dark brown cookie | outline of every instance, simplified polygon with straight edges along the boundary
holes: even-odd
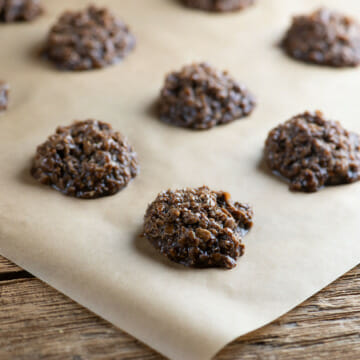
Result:
[[[40,0],[0,0],[0,21],[3,22],[29,21],[33,20],[40,15],[44,11],[40,3]]]
[[[229,193],[212,191],[206,186],[198,188],[173,191],[169,190],[160,193],[154,202],[150,204],[146,212],[144,222],[144,235],[157,250],[174,262],[193,267],[221,267],[230,269],[236,266],[236,261],[244,252],[244,247],[242,239],[252,226],[253,213],[250,206],[232,201]]]
[[[290,189],[297,191],[312,192],[319,190],[324,185],[335,185],[355,182],[360,179],[360,136],[346,130],[337,122],[325,120],[323,114],[318,111],[313,113],[307,112],[296,116],[272,130],[267,138],[265,148],[265,158],[270,169],[290,180]]]
[[[346,67],[359,65],[360,61],[360,24],[355,20],[340,13],[324,8],[322,8],[311,14],[294,17],[292,24],[282,42],[282,47],[291,57],[306,62],[336,67]]]
[[[231,11],[240,10],[244,9],[254,4],[256,0],[181,0],[185,5],[189,7],[208,11],[223,12]]]
[[[109,124],[93,120],[77,121],[68,127],[58,127],[55,134],[50,136],[47,141],[38,147],[31,171],[32,175],[43,184],[49,185],[67,195],[89,199],[112,195],[124,188],[138,173],[139,168],[136,154],[127,140],[118,132],[114,131]]]
[[[101,68],[117,62],[126,56],[135,47],[135,38],[130,32],[125,23],[118,19],[106,8],[98,8],[94,6],[90,6],[83,11],[65,12],[51,29],[48,35],[44,53],[50,59],[60,68],[66,70],[87,70]]]
[[[218,125],[225,124],[249,115],[255,107],[255,99],[244,85],[237,82],[226,72],[220,71],[212,67],[206,63],[200,63],[183,67],[180,71],[171,73],[166,77],[165,84],[161,92],[159,103],[159,111],[160,119],[165,122],[173,125],[197,129],[208,129]]]
[[[0,111],[3,111],[7,109],[8,103],[9,92],[9,88],[8,84],[2,81],[0,81]]]

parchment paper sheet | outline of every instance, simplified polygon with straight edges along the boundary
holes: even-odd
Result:
[[[314,194],[292,193],[282,181],[271,175],[261,163],[263,143],[270,128],[304,110],[322,109],[329,118],[339,119],[346,128],[360,132],[360,69],[337,70],[306,65],[287,58],[276,46],[293,13],[309,12],[325,2],[312,0],[258,0],[258,5],[241,13],[215,15],[185,9],[174,0],[104,0],[96,3],[107,5],[130,25],[138,40],[137,49],[124,62],[100,71],[64,74],[35,56],[50,25],[65,8],[80,8],[88,2],[80,0],[45,0],[47,14],[32,24],[1,25],[0,30],[0,76],[11,83],[11,102],[9,110],[0,116],[0,253],[106,319],[175,360],[207,360],[230,340],[266,324],[292,308],[359,263],[360,253],[360,183],[329,188]],[[251,203],[255,211],[255,226],[245,239],[246,252],[233,271],[188,269],[169,262],[138,237],[146,207],[162,189],[204,185],[229,191],[234,199]],[[128,137],[138,151],[141,163],[141,175],[118,195],[93,201],[87,201],[70,198],[36,182],[29,174],[30,162],[36,147],[59,125],[90,117],[109,122]],[[154,117],[152,108],[166,73],[190,62],[207,60],[219,68],[226,69],[250,88],[260,103],[251,117],[210,131],[198,132],[167,126]],[[360,17],[359,0],[336,1],[327,0],[326,4]]]

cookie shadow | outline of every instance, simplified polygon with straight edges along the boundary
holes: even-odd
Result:
[[[332,66],[327,64],[317,63],[312,61],[308,61],[303,59],[292,56],[286,49],[283,43],[284,41],[284,36],[281,38],[276,40],[273,44],[273,48],[277,49],[281,55],[287,59],[289,64],[293,63],[292,64],[293,67],[301,68],[305,69],[312,70],[316,69],[317,71],[326,72],[331,71],[335,73],[356,70],[357,68],[356,66],[342,67]]]
[[[158,114],[159,99],[157,98],[149,103],[145,111],[148,116],[155,120],[160,121]]]
[[[173,0],[173,3],[181,7],[190,11],[201,13],[201,12],[206,13],[207,13],[207,16],[220,17],[229,16],[233,14],[237,15],[243,13],[243,12],[256,7],[256,1],[250,5],[246,6],[243,8],[234,8],[221,11],[205,9],[196,6],[192,6],[187,2],[189,1],[181,0]]]
[[[179,129],[179,127],[177,127],[166,122],[161,120],[160,118],[159,111],[159,104],[160,100],[161,99],[157,98],[156,99],[149,103],[147,107],[145,109],[145,113],[148,117],[159,125],[162,126],[173,129]]]
[[[185,0],[173,0],[172,2],[176,5],[183,8],[184,9],[190,10],[195,11],[193,10],[199,11],[199,9],[193,8],[190,7],[186,5]]]
[[[147,259],[157,263],[169,269],[177,271],[190,271],[191,269],[184,266],[180,264],[175,263],[171,261],[157,251],[142,234],[143,232],[142,228],[137,231],[137,232],[134,238],[133,245],[136,251],[143,257]]]
[[[271,170],[269,168],[267,164],[266,163],[264,156],[262,155],[257,164],[257,169],[261,174],[274,180],[280,182],[289,186],[289,181],[280,175],[275,173]]]
[[[270,177],[274,177],[274,175],[270,169],[268,167],[265,160],[263,155],[261,155],[261,156],[257,163],[257,170],[263,174],[264,175],[266,175]]]
[[[19,172],[17,176],[17,180],[24,185],[38,187],[39,185],[39,183],[35,180],[31,174],[31,167],[29,166],[24,166]],[[31,159],[30,161],[27,163],[31,163]]]
[[[38,42],[34,44],[30,44],[28,49],[27,50],[27,56],[33,65],[35,65],[44,69],[46,69],[51,71],[58,70],[49,60],[46,55],[44,46],[45,42],[44,38],[42,41],[38,41]]]
[[[53,189],[52,190],[51,186],[44,185],[37,181],[31,174],[31,166],[24,166],[18,173],[16,177],[16,180],[23,185],[28,186],[26,187],[31,187],[34,189],[42,190],[51,193]],[[31,164],[32,163],[32,159],[30,159],[27,163]]]
[[[183,126],[175,125],[177,124],[172,124],[168,122],[161,119],[160,114],[159,108],[160,98],[158,97],[157,99],[148,104],[145,108],[145,114],[158,124],[159,124],[175,131],[180,132],[180,131],[184,133],[196,133],[194,134],[204,133],[209,131],[211,130],[213,131],[217,129],[215,128],[220,128],[231,125],[232,124],[221,124],[210,128],[206,128],[202,129]]]

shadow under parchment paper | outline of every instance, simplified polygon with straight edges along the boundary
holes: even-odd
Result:
[[[45,186],[43,185],[42,185],[33,178],[31,174],[31,168],[30,166],[26,166],[21,169],[21,170],[17,175],[17,180],[23,184],[29,186],[37,187],[40,186]],[[32,159],[27,162],[29,164],[33,163],[32,162]]]
[[[267,165],[263,155],[262,155],[260,159],[257,164],[257,169],[261,174],[266,176],[276,181],[284,183],[287,188],[289,185],[289,181],[285,178],[279,175],[275,174],[271,171]]]
[[[45,70],[52,71],[59,71],[59,69],[48,59],[44,49],[44,46],[45,38],[41,41],[36,42],[38,43],[33,44],[29,44],[29,48],[27,50],[27,56],[32,63],[33,66],[41,67]]]

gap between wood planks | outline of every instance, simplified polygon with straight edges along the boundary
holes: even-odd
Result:
[[[5,281],[13,280],[17,279],[34,278],[34,276],[27,272],[23,270],[19,270],[21,271],[10,272],[0,273],[0,282]]]
[[[32,275],[26,271],[4,258],[0,256],[0,282],[12,280],[29,278],[33,278],[33,275]]]

